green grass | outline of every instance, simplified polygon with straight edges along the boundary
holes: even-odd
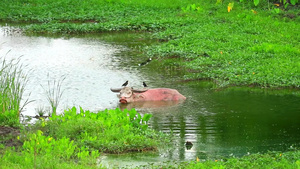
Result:
[[[56,111],[62,96],[64,92],[64,89],[62,89],[62,84],[65,79],[65,77],[61,77],[61,79],[57,81],[54,80],[52,85],[49,80],[48,83],[48,87],[46,90],[42,85],[42,87],[45,91],[47,98],[48,101],[50,105],[52,110],[49,112],[50,114],[54,113],[54,114],[58,113]],[[44,114],[41,112],[37,114]],[[49,78],[49,73],[48,76],[47,74],[48,78]]]
[[[26,73],[22,71],[23,65],[19,64],[20,59],[15,59],[9,60],[4,57],[3,56],[0,60],[0,96],[0,126],[2,125],[15,126],[19,126],[19,117],[20,113],[25,105],[29,103],[30,103],[30,101],[25,99],[25,101],[23,105],[21,105],[21,102],[27,81],[27,75]]]
[[[48,135],[55,138],[60,139],[66,136],[75,142],[76,145],[87,147],[91,150],[99,150],[100,152],[113,153],[121,153],[135,151],[139,151],[156,150],[158,146],[157,139],[163,139],[160,134],[152,130],[148,129],[147,121],[151,118],[150,114],[141,115],[134,110],[127,110],[121,111],[120,109],[100,111],[96,113],[94,113],[80,109],[80,113],[78,115],[76,109],[74,106],[73,108],[65,111],[63,115],[52,114],[50,121],[43,121],[41,130]]]
[[[1,158],[0,160],[1,164],[1,168],[62,168],[80,168],[89,167],[96,168],[96,159],[99,155],[99,151],[94,151],[90,152],[84,147],[80,147],[74,144],[74,141],[70,140],[71,139],[65,137],[60,139],[55,139],[49,136],[45,136],[42,131],[38,130],[37,132],[29,135],[28,134],[22,146],[17,152],[14,147],[9,149],[4,150],[1,154]],[[76,159],[79,162],[75,162]]]
[[[48,121],[43,119],[31,126],[27,127],[17,139],[23,143],[22,147],[10,148],[0,147],[0,162],[2,168],[66,168],[82,168],[86,167],[91,168],[97,168],[97,159],[101,153],[122,153],[131,152],[156,151],[158,147],[170,142],[168,136],[148,128],[147,122],[151,117],[150,113],[142,115],[133,110],[125,110],[121,111],[120,109],[99,111],[96,114],[89,111],[78,110],[74,107],[71,109],[67,110],[61,115],[57,115],[54,112]]]
[[[264,87],[299,87],[300,71],[299,65],[300,61],[299,55],[300,53],[299,38],[299,22],[288,19],[278,18],[269,11],[258,10],[257,14],[253,13],[250,9],[244,9],[238,5],[229,14],[225,9],[225,5],[217,5],[209,8],[200,13],[195,12],[186,14],[185,19],[191,21],[183,26],[179,27],[175,26],[155,34],[157,38],[169,40],[168,42],[160,45],[150,47],[149,55],[158,56],[163,59],[173,57],[180,58],[179,61],[171,64],[185,66],[188,72],[194,72],[185,74],[185,79],[201,79],[206,78],[215,80],[220,86],[233,85],[256,85]]]
[[[229,1],[225,0],[220,3],[214,0],[208,1],[198,1],[192,0],[186,1],[154,0],[149,1],[99,0],[80,1],[62,0],[51,1],[47,0],[31,0],[25,1],[17,0],[13,1],[3,0],[0,4],[0,21],[22,23],[28,23],[23,27],[27,32],[50,33],[65,33],[69,34],[76,33],[98,33],[110,31],[148,31],[153,33],[151,37],[163,42],[142,49],[148,57],[153,57],[162,62],[162,66],[169,65],[184,67],[186,72],[182,79],[212,79],[220,86],[239,85],[283,88],[282,87],[300,88],[300,62],[299,11],[298,6],[289,5],[286,9],[282,6],[277,7],[271,3],[260,1],[257,7],[251,2]],[[235,2],[232,10],[228,13],[227,8],[229,2]],[[171,64],[168,58],[173,58]]]

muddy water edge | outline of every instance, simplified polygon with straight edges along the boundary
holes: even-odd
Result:
[[[120,107],[115,94],[110,92],[109,87],[118,87],[128,79],[133,87],[142,87],[143,80],[151,87],[167,87],[176,89],[187,97],[186,101],[178,104],[168,103],[129,104],[121,108],[136,108],[139,112],[153,114],[150,124],[152,128],[168,133],[175,133],[174,142],[175,146],[156,153],[120,155],[109,155],[102,158],[103,164],[108,166],[115,165],[123,166],[128,165],[141,165],[146,163],[161,162],[171,160],[182,161],[199,159],[213,159],[234,156],[241,156],[254,153],[263,153],[269,151],[287,151],[293,147],[300,147],[300,98],[298,90],[279,90],[261,89],[246,87],[238,87],[223,89],[217,89],[213,83],[204,81],[192,81],[188,82],[182,81],[186,72],[175,66],[160,66],[160,59],[155,58],[147,64],[139,66],[149,58],[138,50],[145,46],[158,42],[150,39],[148,34],[142,33],[115,33],[92,35],[45,37],[40,35],[25,36],[14,27],[2,25],[0,39],[0,56],[11,57],[21,57],[30,72],[26,95],[36,102],[27,105],[24,114],[34,116],[37,108],[41,107],[47,109],[48,105],[43,87],[46,88],[49,81],[58,80],[62,77],[66,77],[63,86],[65,90],[60,103],[60,110],[73,106],[81,106],[85,109],[94,110]]]

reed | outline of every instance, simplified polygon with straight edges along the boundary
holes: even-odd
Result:
[[[22,105],[21,103],[27,82],[28,82],[27,73],[23,72],[24,65],[20,63],[21,57],[14,59],[9,60],[4,57],[0,58],[0,94],[1,92],[0,101],[0,124],[10,125],[11,126],[18,125],[19,121],[19,117],[20,113],[26,105],[30,103],[29,99],[26,99]],[[9,52],[5,55],[7,56]]]
[[[53,80],[52,84],[49,79],[48,81],[48,85],[46,90],[42,85],[42,87],[45,91],[47,99],[51,107],[52,111],[52,112],[49,113],[56,114],[57,112],[57,108],[64,92],[65,90],[66,89],[62,89],[62,84],[66,77],[61,77],[61,79],[57,80]],[[49,73],[48,75],[48,80],[49,78]]]

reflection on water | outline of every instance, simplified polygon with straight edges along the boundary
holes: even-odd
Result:
[[[186,83],[183,93],[192,97],[184,103],[180,109],[175,109],[171,113],[169,110],[166,114],[159,112],[155,112],[152,121],[153,128],[167,132],[172,131],[179,136],[178,143],[178,149],[168,155],[167,158],[173,158],[174,154],[179,156],[174,159],[187,160],[195,159],[198,157],[204,159],[210,158],[225,157],[232,155],[237,156],[241,156],[250,153],[265,152],[269,150],[280,151],[286,151],[292,146],[299,147],[300,143],[300,108],[299,104],[300,100],[299,96],[289,95],[278,95],[274,93],[257,93],[245,90],[231,90],[229,89],[220,91],[208,90],[199,87],[199,82]],[[184,144],[187,141],[193,142],[193,146],[191,150],[187,150]]]
[[[145,162],[158,162],[170,160],[195,160],[197,157],[201,159],[213,159],[231,156],[240,156],[250,153],[265,152],[269,150],[282,151],[288,150],[290,146],[299,147],[300,141],[300,100],[299,95],[287,94],[281,94],[277,91],[265,91],[261,89],[256,91],[252,88],[243,89],[239,88],[219,90],[214,90],[212,83],[202,82],[178,82],[183,73],[171,68],[158,68],[155,60],[144,66],[139,67],[138,63],[145,60],[146,56],[141,56],[127,48],[134,48],[141,45],[140,38],[132,39],[126,34],[108,35],[72,38],[27,37],[16,33],[5,33],[5,27],[0,28],[0,56],[6,56],[6,58],[15,58],[23,55],[22,60],[28,70],[32,70],[29,75],[29,82],[27,86],[27,94],[34,102],[27,106],[24,113],[28,115],[35,115],[35,108],[48,105],[43,87],[47,88],[48,81],[58,80],[62,77],[67,77],[62,86],[66,89],[61,101],[60,110],[75,105],[80,105],[84,109],[95,110],[119,107],[118,100],[115,93],[110,92],[110,87],[118,87],[128,79],[131,85],[142,86],[142,81],[146,81],[149,87],[167,87],[176,89],[188,98],[182,103],[164,102],[153,102],[129,104],[122,108],[136,108],[139,112],[153,114],[150,124],[153,129],[175,134],[175,148],[149,155],[137,155],[119,156],[113,155],[103,157],[102,161],[106,164],[125,161],[123,165],[132,163],[141,164]],[[186,142],[190,142],[194,145],[190,149],[187,149]]]
[[[133,109],[133,108],[137,110],[146,111],[148,109],[150,109],[152,111],[156,109],[159,111],[166,111],[171,108],[180,106],[184,101],[148,101],[146,102],[135,102],[127,104],[119,104],[119,107],[122,109]]]

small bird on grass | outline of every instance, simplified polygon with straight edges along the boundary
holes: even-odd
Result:
[[[144,82],[143,81],[143,86],[146,87],[148,87],[146,83]]]
[[[128,80],[121,86],[126,87],[128,84]]]

